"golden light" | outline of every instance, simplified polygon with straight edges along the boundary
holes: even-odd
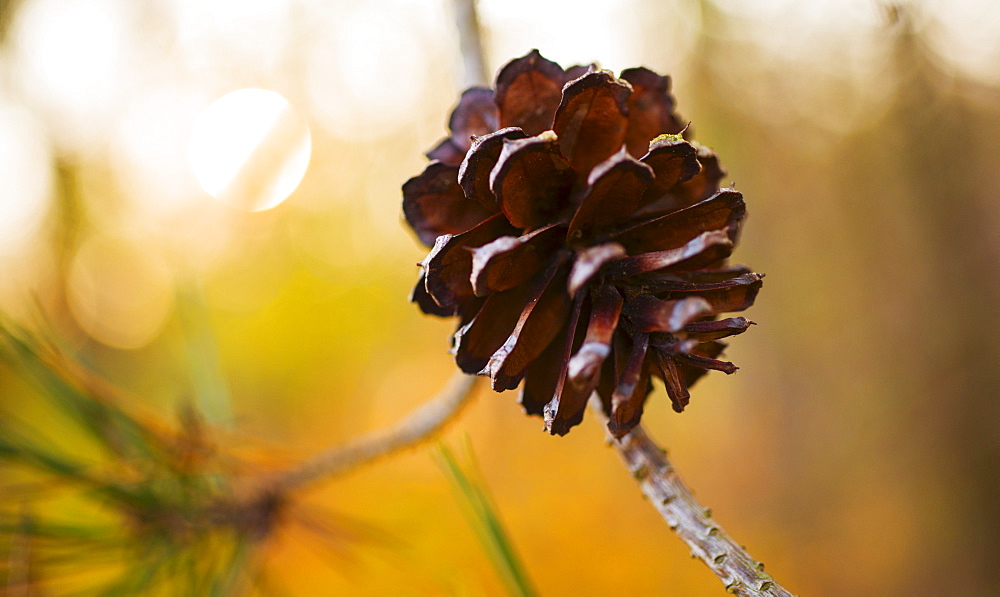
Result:
[[[99,236],[88,239],[76,253],[70,269],[68,283],[68,303],[72,314],[81,327],[93,338],[109,346],[126,349],[135,349],[146,345],[157,336],[171,310],[173,302],[173,279],[167,266],[153,253],[123,239]]]
[[[427,67],[425,58],[411,49],[421,45],[420,30],[427,15],[420,10],[405,6],[386,6],[379,11],[366,4],[360,4],[338,14],[332,34],[319,40],[308,49],[306,81],[311,111],[329,134],[342,139],[394,135],[403,127],[412,127],[412,115],[420,104],[427,86]]]
[[[188,144],[188,160],[195,177],[206,192],[232,206],[251,211],[260,211],[276,207],[291,194],[302,180],[309,163],[311,151],[311,136],[308,126],[283,96],[273,91],[249,88],[231,92],[208,106],[195,122]]]
[[[0,158],[0,178],[5,188],[0,194],[0,257],[14,255],[33,241],[49,208],[51,185],[50,152],[42,138],[40,126],[27,110],[0,103]]]
[[[520,56],[536,46],[546,58],[566,66],[596,61],[604,68],[618,70],[642,61],[641,49],[631,33],[641,24],[640,13],[629,0],[584,0],[573,4],[572,16],[568,16],[566,6],[561,3],[532,0],[484,0],[480,6],[483,21],[490,32],[490,49],[498,56]],[[526,20],[523,15],[532,15]]]
[[[58,142],[71,144],[93,142],[100,139],[121,98],[121,87],[131,54],[127,50],[129,42],[127,5],[113,0],[82,0],[71,2],[56,0],[35,0],[25,3],[22,10],[17,10],[11,33],[15,54],[19,59],[14,74],[49,122],[52,133]]]
[[[302,7],[289,0],[173,0],[162,7],[172,11],[174,33],[184,61],[200,73],[207,74],[210,80],[221,70],[239,68],[241,72],[280,73],[287,47],[294,41],[301,42],[300,38],[293,36],[293,13]]]
[[[995,85],[1000,83],[1000,38],[997,34],[1000,29],[1000,10],[991,7],[997,5],[979,1],[967,0],[963,2],[926,2],[920,7],[932,17],[927,26],[927,38],[931,45],[940,56],[972,77],[987,81]]]

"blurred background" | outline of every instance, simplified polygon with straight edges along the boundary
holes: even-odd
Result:
[[[916,0],[889,5],[871,0],[607,0],[567,3],[532,0],[480,0],[480,10],[490,71],[533,48],[565,66],[596,61],[615,71],[640,64],[672,76],[679,110],[700,142],[716,149],[751,212],[734,259],[768,275],[761,296],[746,316],[761,324],[733,341],[727,355],[742,369],[731,378],[715,373],[697,385],[686,413],[674,415],[661,386],[651,398],[643,420],[714,517],[786,587],[803,595],[1000,595],[1000,315],[1000,6],[990,0]],[[443,386],[455,366],[447,351],[453,323],[420,315],[406,299],[424,252],[400,219],[401,183],[420,172],[463,85],[452,4],[444,0],[0,0],[0,308],[11,320],[33,325],[41,319],[68,354],[134,397],[135,405],[167,420],[191,404],[232,443],[291,460],[400,419]],[[542,595],[619,594],[716,595],[722,586],[656,516],[590,419],[566,438],[550,437],[519,411],[516,394],[483,391],[444,436],[450,444],[468,441],[529,575]],[[431,449],[418,449],[325,483],[301,497],[307,506],[327,513],[324,539],[280,531],[260,558],[274,585],[291,595],[490,595],[504,590]],[[0,368],[0,417],[51,438],[62,434],[59,421],[9,364]],[[0,510],[71,518],[79,514],[60,500],[33,503],[0,494]],[[54,584],[36,594],[61,594],[67,585]]]

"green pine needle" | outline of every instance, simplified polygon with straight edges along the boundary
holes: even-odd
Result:
[[[437,450],[440,464],[458,493],[467,505],[465,509],[471,525],[476,532],[491,562],[512,596],[529,597],[537,594],[503,526],[487,486],[477,465],[470,445],[467,440],[465,450],[466,454],[464,463],[460,463],[449,447],[443,443],[438,444]]]

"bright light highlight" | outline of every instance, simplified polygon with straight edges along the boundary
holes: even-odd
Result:
[[[17,11],[12,36],[16,53],[20,60],[16,74],[23,82],[31,98],[43,109],[58,140],[73,144],[101,138],[107,123],[114,113],[116,104],[120,99],[121,84],[130,56],[126,4],[112,0],[77,0],[70,2],[59,0],[36,0],[24,3],[23,10]]]
[[[0,194],[0,256],[17,252],[32,242],[49,208],[51,184],[50,156],[49,151],[42,139],[42,131],[30,114],[21,109],[6,106],[0,102],[0,160],[0,178],[3,182],[3,190]]]
[[[408,120],[418,106],[425,89],[427,68],[420,52],[412,51],[422,44],[411,21],[417,17],[402,10],[394,12],[388,9],[378,12],[360,5],[339,15],[334,33],[310,47],[308,58],[307,85],[312,111],[331,134],[343,139],[393,134],[402,127],[409,126]]]
[[[173,280],[167,267],[150,251],[119,239],[100,237],[88,239],[74,256],[68,278],[68,305],[75,319],[90,336],[108,346],[125,349],[135,349],[146,345],[157,336],[171,310],[173,299]]]
[[[193,128],[188,147],[188,160],[196,179],[207,193],[235,207],[252,211],[262,211],[277,206],[293,192],[304,176],[311,155],[311,137],[307,124],[294,111],[286,99],[276,92],[259,89],[241,89],[228,94],[213,103],[199,116]]]

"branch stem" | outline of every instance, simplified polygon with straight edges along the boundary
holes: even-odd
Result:
[[[282,474],[271,487],[272,490],[282,491],[293,490],[316,481],[341,474],[351,469],[413,446],[428,439],[437,433],[460,412],[469,401],[480,378],[459,373],[455,375],[441,393],[413,411],[407,417],[390,427],[374,431],[319,453],[295,468]]]
[[[640,425],[619,440],[611,439],[611,444],[615,447],[631,474],[638,482],[643,493],[654,506],[668,525],[690,548],[693,556],[703,561],[724,584],[727,591],[742,596],[754,596],[792,597],[792,593],[785,589],[764,571],[764,565],[750,556],[746,549],[732,539],[712,517],[710,510],[698,503],[667,458],[665,450],[661,449]],[[592,410],[606,423],[607,418],[596,395],[591,401]]]
[[[462,58],[463,88],[488,85],[486,62],[483,49],[481,24],[478,15],[477,0],[454,0],[453,3],[459,37],[460,51]]]

